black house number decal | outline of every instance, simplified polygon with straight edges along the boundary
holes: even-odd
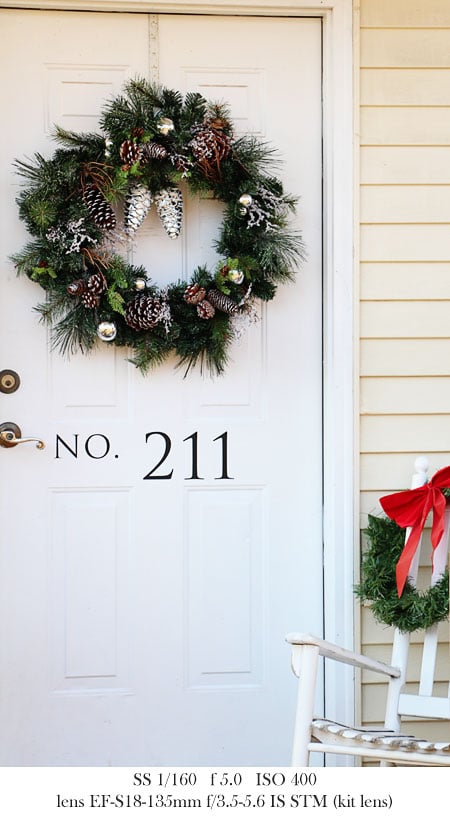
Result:
[[[145,434],[145,443],[148,444],[151,455],[151,468],[142,478],[146,480],[171,480],[175,470],[170,467],[170,454],[172,447],[172,438],[164,431],[152,431]],[[78,434],[73,434],[73,442],[69,443],[57,434],[55,459],[60,459],[62,454],[68,453],[76,459],[81,454],[96,460],[104,459],[110,452],[111,445],[107,435],[96,433],[89,436],[80,443]],[[216,437],[211,441],[218,444],[218,471],[220,475],[215,477],[216,480],[224,480],[235,479],[228,474],[228,432],[226,431]],[[191,456],[189,476],[185,476],[184,480],[201,480],[205,478],[199,473],[198,438],[198,431],[184,438],[182,442],[188,444]],[[118,453],[113,456],[118,459]]]

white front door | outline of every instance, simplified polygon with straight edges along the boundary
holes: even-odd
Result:
[[[44,452],[29,443],[0,451],[2,473],[0,575],[0,763],[4,765],[281,765],[289,763],[295,691],[284,634],[297,628],[322,632],[321,229],[321,20],[304,19],[2,11],[2,83],[1,220],[2,328],[0,368],[17,371],[21,382],[17,392],[0,395],[1,421],[15,421],[24,435],[45,439]],[[46,334],[32,310],[44,293],[34,283],[18,278],[8,257],[28,240],[14,202],[20,184],[11,167],[14,159],[55,150],[49,134],[53,123],[84,131],[95,130],[101,102],[137,74],[184,91],[197,89],[210,99],[229,100],[237,128],[273,142],[284,163],[279,171],[288,192],[301,196],[296,225],[303,232],[308,254],[295,283],[284,286],[233,351],[233,361],[222,378],[212,380],[195,372],[184,380],[171,361],[143,379],[120,350],[102,347],[89,356],[77,355],[67,360],[49,351]],[[189,201],[179,242],[167,241],[152,216],[139,234],[135,257],[158,283],[190,275],[197,263],[211,263],[219,211],[213,201]]]

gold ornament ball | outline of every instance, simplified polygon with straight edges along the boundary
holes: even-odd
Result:
[[[245,194],[245,193],[241,195],[239,199],[239,203],[245,207],[249,207],[252,203],[253,199],[251,195],[249,194]]]
[[[228,274],[228,279],[232,282],[238,285],[242,284],[244,280],[244,274],[241,270],[235,269],[230,271]]]
[[[174,123],[170,118],[166,117],[162,117],[159,121],[157,125],[158,129],[162,135],[166,136],[170,132],[174,130]]]
[[[146,286],[146,280],[143,278],[137,278],[134,283],[135,289],[136,291],[141,292],[145,290]]]
[[[117,329],[115,323],[113,322],[104,321],[99,324],[97,328],[97,335],[102,341],[109,342],[114,340],[117,334]]]

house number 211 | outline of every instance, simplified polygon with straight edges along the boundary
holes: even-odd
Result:
[[[153,437],[161,437],[164,442],[164,450],[160,459],[153,467],[143,478],[145,480],[162,479],[167,480],[172,478],[173,474],[173,468],[169,471],[162,472],[162,467],[170,453],[172,445],[171,439],[167,433],[159,431],[154,431],[146,434],[145,440],[147,444]],[[188,480],[199,480],[203,479],[198,472],[198,432],[195,432],[183,439],[183,442],[191,443],[191,469],[190,476],[184,478]],[[213,440],[213,442],[221,441],[221,475],[214,478],[219,480],[230,479],[234,479],[228,475],[228,432],[224,432]]]
[[[156,451],[153,467],[144,475],[143,480],[171,480],[175,469],[168,470],[170,464],[166,462],[170,454],[172,446],[172,440],[166,432],[160,431],[152,431],[145,434],[145,442],[151,447],[151,451]],[[100,460],[111,454],[111,443],[106,435],[99,433],[89,435],[84,443],[84,454],[91,459]],[[199,473],[198,440],[198,432],[195,432],[184,438],[183,442],[190,445],[190,475],[184,478],[190,480],[203,480]],[[228,432],[226,431],[212,440],[220,444],[220,475],[215,477],[216,480],[225,480],[234,479],[228,472]],[[74,442],[70,444],[60,436],[56,434],[56,447],[55,458],[60,460],[62,452],[68,453],[77,459],[79,454],[78,434],[73,434]],[[157,461],[156,458],[161,450],[161,439],[163,444],[162,455]],[[119,454],[115,453],[113,458],[118,459]]]

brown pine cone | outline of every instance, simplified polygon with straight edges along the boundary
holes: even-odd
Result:
[[[148,142],[142,146],[142,155],[141,159],[143,163],[151,159],[156,159],[161,160],[165,158],[170,154],[166,147],[155,142]]]
[[[137,331],[154,328],[161,319],[161,301],[157,298],[140,294],[128,303],[125,312],[125,321],[129,327]]]
[[[85,279],[77,279],[69,284],[67,287],[67,293],[73,296],[80,295],[85,293],[87,289],[87,285]]]
[[[81,297],[81,301],[85,307],[90,308],[95,308],[99,305],[100,301],[100,297],[91,292],[87,291]]]
[[[116,217],[110,205],[105,198],[101,190],[95,185],[90,183],[85,186],[83,193],[83,200],[96,225],[106,229],[113,229],[116,225]]]
[[[197,161],[201,161],[213,159],[220,161],[226,157],[230,151],[231,143],[229,137],[220,130],[207,125],[195,130],[193,138],[189,144]]]
[[[90,276],[87,281],[87,290],[95,295],[99,295],[103,293],[107,288],[107,284],[106,279],[104,275],[101,271],[97,271]]]
[[[183,296],[186,302],[193,305],[197,305],[199,303],[205,298],[206,294],[205,288],[199,286],[199,284],[192,284],[187,287]]]
[[[200,318],[205,319],[203,320],[208,320],[214,317],[215,313],[215,309],[213,305],[208,301],[204,298],[197,306],[197,312]]]
[[[141,158],[142,154],[142,145],[140,145],[132,139],[126,139],[122,143],[120,147],[120,157],[124,163],[124,168],[128,170],[131,166]]]
[[[237,310],[238,306],[236,302],[232,300],[229,296],[223,293],[216,289],[212,289],[208,291],[208,298],[211,304],[216,308],[228,314],[231,314]]]

